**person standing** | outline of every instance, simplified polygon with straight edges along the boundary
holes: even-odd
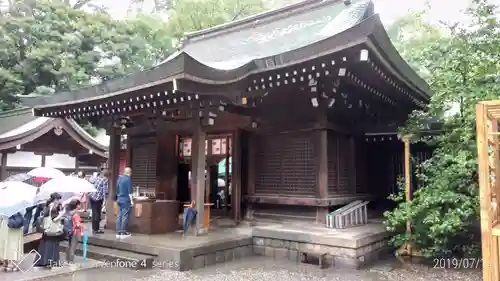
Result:
[[[22,213],[17,213],[12,216],[8,218],[0,218],[0,257],[3,261],[4,271],[9,272],[20,270],[16,264],[16,263],[22,260],[23,249],[24,243],[23,227],[24,219]]]
[[[116,225],[116,230],[117,232],[116,237],[120,239],[130,236],[130,234],[128,231],[128,222],[130,215],[131,209],[133,205],[133,200],[132,195],[133,191],[131,178],[132,170],[129,166],[124,169],[124,174],[118,178],[116,190],[116,201],[118,208],[117,212]]]
[[[104,232],[100,228],[100,224],[102,211],[103,203],[108,193],[108,177],[107,179],[109,173],[107,169],[103,169],[100,174],[96,179],[94,185],[96,192],[90,194],[89,198],[92,214],[92,230],[94,234],[101,234]]]
[[[63,220],[62,222],[63,217],[61,213],[61,195],[58,193],[52,193],[49,200],[48,200],[42,213],[44,219],[42,228],[43,232],[38,251],[40,257],[37,261],[34,266],[41,267],[56,267],[61,265],[60,260],[60,241],[64,239],[64,233],[62,232]],[[53,230],[51,224],[57,225],[61,225],[61,232],[59,236],[54,233],[48,233]],[[45,224],[49,222],[49,226]]]
[[[79,199],[81,203],[83,212],[87,212],[89,208],[88,207],[88,202],[87,197],[88,197],[86,193],[78,193],[74,195],[81,197]],[[77,174],[77,177],[81,179],[86,179],[86,176],[84,172],[83,171],[79,171]]]
[[[68,247],[66,250],[66,261],[69,263],[73,263],[74,261],[75,252],[78,241],[82,237],[84,232],[84,228],[79,214],[80,208],[80,203],[81,204],[79,200],[72,200],[67,206],[67,222],[65,226],[67,230],[65,230],[68,240]]]

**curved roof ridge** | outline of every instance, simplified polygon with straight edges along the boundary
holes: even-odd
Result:
[[[20,126],[7,131],[1,134],[0,135],[0,142],[4,139],[12,139],[23,135],[28,134],[32,131],[44,126],[49,122],[51,122],[53,118],[45,117],[36,117],[36,118]]]
[[[184,41],[181,47],[184,47],[187,42],[192,39],[197,39],[197,37],[208,35],[217,35],[211,33],[218,33],[221,31],[229,32],[236,28],[244,28],[246,25],[255,23],[261,20],[270,21],[275,20],[277,16],[280,18],[289,16],[297,13],[304,12],[311,8],[310,6],[318,6],[331,4],[327,2],[338,2],[341,0],[305,0],[282,7],[266,11],[240,19],[217,25],[213,27],[204,29],[197,31],[189,32],[184,34]]]
[[[101,151],[94,151],[100,155],[104,155],[104,152],[108,150],[107,146],[100,143],[83,129],[77,122],[71,119],[61,119],[60,122],[56,122],[58,118],[42,117],[33,116],[33,109],[29,107],[24,107],[17,109],[11,110],[0,113],[0,123],[5,122],[14,123],[12,127],[0,133],[0,144],[11,143],[13,148],[17,143],[22,144],[28,142],[26,138],[28,137],[30,142],[34,140],[30,136],[34,134],[40,135],[37,138],[50,131],[50,129],[62,124],[65,129],[70,129],[72,130],[92,147],[94,147]],[[20,120],[8,120],[12,118],[23,118]],[[67,123],[67,127],[63,125]],[[76,138],[75,141],[79,142]]]

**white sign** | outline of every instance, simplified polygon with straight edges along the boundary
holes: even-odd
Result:
[[[12,261],[12,264],[16,267],[18,271],[25,273],[31,270],[35,265],[41,258],[41,256],[39,252],[33,249],[33,250],[26,254],[20,253],[21,259],[17,261]]]

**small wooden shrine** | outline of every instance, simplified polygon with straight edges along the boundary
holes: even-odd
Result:
[[[169,221],[166,205],[189,201],[179,195],[191,186],[190,199],[205,203],[212,188],[207,186],[206,174],[220,158],[231,157],[231,193],[231,217],[238,222],[244,217],[274,216],[280,218],[297,218],[324,221],[327,212],[333,207],[359,199],[374,200],[386,197],[402,169],[403,145],[396,135],[396,128],[403,124],[412,110],[423,108],[429,100],[429,87],[403,60],[390,41],[371,1],[310,0],[187,35],[180,50],[152,69],[69,93],[62,93],[42,99],[34,111],[36,116],[83,118],[106,125],[111,136],[110,165],[116,175],[120,135],[127,134],[127,164],[133,168],[133,185],[155,192],[149,223],[137,224],[134,230]],[[225,157],[218,142],[227,137]],[[199,212],[203,213],[203,206],[197,206]],[[188,171],[192,178],[188,184]]]
[[[107,161],[107,146],[98,143],[73,120],[67,119],[43,117],[35,117],[31,108],[24,108],[0,113],[0,152],[1,156],[0,171],[0,180],[4,179],[13,174],[24,173],[36,167],[53,167],[68,173],[80,170],[91,172],[95,172],[99,166]]]

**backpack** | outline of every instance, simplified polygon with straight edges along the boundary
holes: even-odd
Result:
[[[64,219],[63,226],[63,231],[66,239],[72,236],[73,234],[73,230],[72,215],[68,214],[65,214],[63,218]]]
[[[24,218],[19,212],[9,217],[8,220],[7,224],[9,228],[14,229],[18,229],[23,227],[24,225]]]

